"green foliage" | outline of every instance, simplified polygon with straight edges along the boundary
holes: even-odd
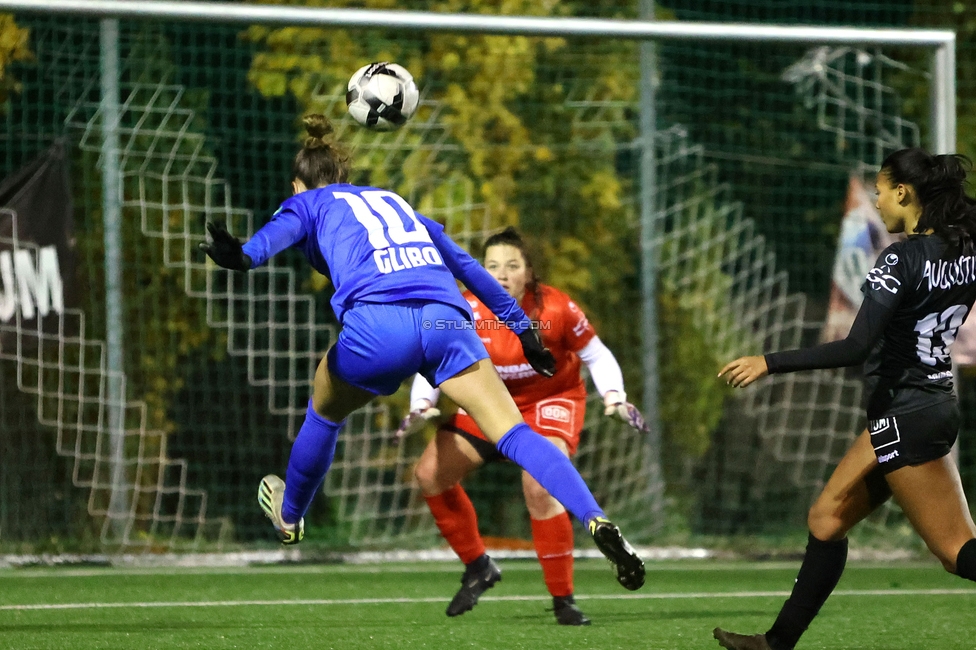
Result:
[[[184,387],[179,371],[181,359],[205,346],[217,350],[219,346],[209,345],[215,334],[206,324],[205,305],[184,295],[183,271],[167,267],[167,258],[177,254],[162,238],[146,238],[142,232],[142,216],[137,208],[126,207],[122,214],[123,286],[125,326],[126,372],[132,386],[140,391],[127,397],[145,401],[148,406],[147,428],[170,433],[174,427],[167,414],[173,396]],[[130,57],[134,77],[155,84],[173,73],[166,40],[150,28],[137,36]],[[168,161],[133,156],[128,164],[144,166],[145,185],[140,188],[131,183],[124,187],[126,202],[138,207],[136,192],[142,191],[144,199],[163,196],[164,191],[176,196],[184,190],[180,181],[161,181]],[[78,245],[83,259],[99,260],[104,256],[103,223],[100,210],[89,204],[89,211],[93,216],[78,233]],[[79,266],[80,286],[104,287],[104,264],[88,263]],[[172,212],[150,216],[159,228],[181,231],[183,220],[198,217],[202,228],[203,216]],[[86,294],[90,303],[84,307],[87,314],[104,314],[103,292],[93,291]],[[162,129],[166,114],[150,114],[140,129],[150,134],[154,126]],[[84,152],[80,169],[88,175],[98,168],[93,153]],[[131,144],[136,152],[151,145],[152,135]],[[189,157],[195,154],[192,140],[184,138],[182,154]],[[100,178],[86,178],[81,187],[96,188],[100,186]],[[191,108],[192,93],[180,98],[183,108]],[[202,184],[187,184],[189,192],[203,192]],[[100,193],[94,192],[85,200],[100,203]],[[199,195],[187,205],[202,205],[206,201]],[[148,122],[155,119],[160,123],[154,125]]]
[[[672,291],[662,291],[659,297],[659,309],[661,322],[659,352],[659,379],[662,390],[660,410],[664,439],[671,449],[679,451],[683,456],[695,459],[701,458],[709,448],[712,434],[722,417],[724,400],[731,390],[725,383],[715,379],[720,363],[700,329],[696,327],[690,310],[682,305],[678,294]]]
[[[164,205],[163,195],[187,195],[186,205],[204,205],[203,186],[199,183],[183,184],[182,179],[167,179],[167,160],[141,155],[152,146],[173,147],[173,153],[190,159],[200,154],[191,138],[165,143],[168,116],[160,112],[145,116],[140,130],[154,135],[137,136],[127,143],[129,156],[123,170],[131,179],[137,165],[143,169],[143,183],[125,183],[121,221],[124,368],[127,382],[127,400],[141,400],[146,406],[144,417],[138,409],[127,409],[126,428],[135,429],[142,425],[150,436],[129,437],[125,454],[130,463],[130,480],[138,481],[148,489],[134,506],[140,516],[156,508],[154,488],[159,480],[158,467],[148,459],[165,456],[166,436],[177,431],[173,418],[177,397],[184,388],[183,365],[188,356],[198,354],[205,347],[218,357],[225,347],[218,344],[220,338],[206,323],[205,302],[185,295],[183,271],[171,267],[183,251],[160,237],[146,237],[142,230],[144,218],[155,228],[169,232],[183,232],[186,220],[202,231],[203,217],[183,209],[164,212],[155,206]],[[88,216],[76,231],[79,256],[78,277],[79,287],[105,287],[104,223],[101,205],[99,153],[81,150],[77,168],[82,175],[80,204]],[[173,74],[168,43],[153,27],[148,26],[135,35],[127,61],[133,82],[154,88]],[[105,339],[105,292],[100,290],[83,292],[82,309],[89,318],[88,337]],[[188,93],[167,98],[184,109],[199,108],[200,94]],[[140,457],[146,465],[143,471],[138,471],[135,459]],[[140,200],[147,202],[146,215],[140,213]],[[202,124],[194,123],[193,128],[202,130]],[[146,98],[134,97],[135,104]]]
[[[9,65],[15,62],[33,60],[33,54],[28,46],[29,30],[18,26],[12,15],[8,14],[0,14],[0,106],[6,106],[8,97],[11,92],[19,92],[21,88],[20,82],[8,72]]]

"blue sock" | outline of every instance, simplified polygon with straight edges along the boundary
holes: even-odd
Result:
[[[295,523],[303,517],[310,505],[333,461],[339,431],[343,424],[330,421],[317,414],[314,410],[310,399],[305,420],[299,431],[291,451],[285,480],[286,486],[282,508],[282,519],[287,523]]]
[[[497,445],[498,450],[508,458],[523,468],[555,498],[586,526],[592,518],[605,515],[571,461],[558,448],[523,422],[515,426],[503,435]]]

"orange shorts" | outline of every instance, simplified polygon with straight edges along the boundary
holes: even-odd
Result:
[[[576,453],[585,416],[585,398],[571,398],[555,396],[521,407],[520,411],[525,422],[536,432],[547,437],[558,437],[565,441],[571,456]],[[465,412],[459,409],[458,413],[449,419],[443,426],[448,429],[462,432],[476,438],[490,442],[485,436],[472,418]]]

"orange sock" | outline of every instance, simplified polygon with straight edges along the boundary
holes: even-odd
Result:
[[[531,519],[533,539],[537,555],[543,570],[544,580],[551,596],[567,596],[573,594],[573,551],[574,545],[572,524],[567,511],[546,520]]]
[[[455,484],[453,487],[438,495],[424,497],[442,535],[464,564],[469,564],[485,553],[485,546],[478,530],[477,516],[472,503],[460,484]]]

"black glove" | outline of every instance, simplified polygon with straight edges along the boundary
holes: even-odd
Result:
[[[217,265],[230,270],[247,271],[251,268],[252,259],[242,251],[242,242],[227,231],[223,223],[208,222],[206,226],[211,236],[212,241],[200,243],[199,248],[207,254]]]
[[[537,331],[530,327],[517,336],[520,340],[522,347],[524,356],[534,370],[545,377],[553,377],[556,366],[554,357],[549,349],[545,348]]]

